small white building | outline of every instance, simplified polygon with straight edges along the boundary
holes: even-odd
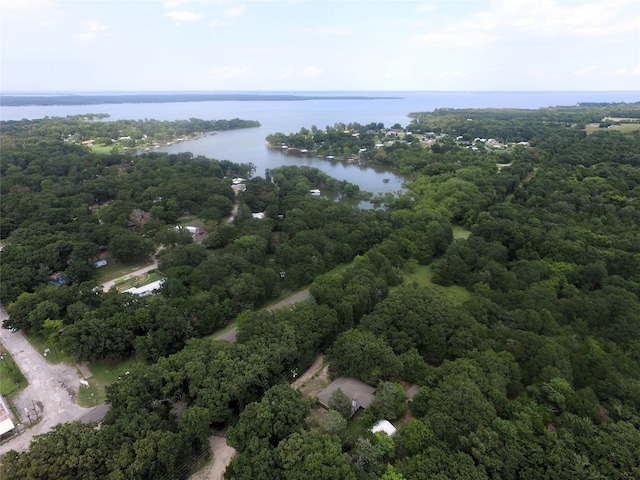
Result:
[[[12,431],[15,427],[13,420],[13,415],[5,402],[3,397],[0,395],[0,437],[5,434]]]
[[[177,231],[185,230],[188,231],[191,235],[195,235],[199,233],[199,228],[195,226],[189,226],[179,225],[175,227],[176,232]]]
[[[160,289],[165,279],[161,279],[156,281],[140,287],[136,287],[125,290],[123,293],[131,293],[143,297],[151,295],[156,292]]]
[[[321,191],[318,189],[311,189],[310,192],[311,195],[314,196],[319,196],[321,195]]]
[[[391,424],[388,420],[382,419],[375,424],[371,430],[373,433],[382,432],[386,433],[387,435],[391,436],[395,435],[396,431],[397,431],[396,427]]]

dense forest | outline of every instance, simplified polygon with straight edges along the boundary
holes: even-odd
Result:
[[[109,413],[99,429],[78,423],[61,425],[33,442],[28,452],[7,454],[0,469],[2,479],[40,478],[185,479],[207,451],[212,428],[227,428],[226,441],[239,452],[225,473],[227,479],[514,479],[637,478],[640,474],[640,153],[639,104],[606,104],[534,110],[444,110],[413,114],[410,125],[390,134],[380,123],[363,126],[343,124],[287,136],[272,134],[267,141],[359,156],[361,161],[390,165],[412,178],[404,195],[376,199],[380,208],[363,210],[308,194],[311,188],[333,188],[340,198],[358,190],[307,167],[280,168],[246,180],[246,190],[234,195],[232,178],[252,176],[252,167],[183,154],[100,155],[57,138],[25,143],[2,125],[2,272],[1,296],[8,305],[10,324],[30,334],[51,336],[80,360],[139,358],[138,368],[108,388]],[[373,405],[353,416],[338,394],[318,421],[316,402],[286,385],[324,352],[332,375],[353,376],[377,388]],[[94,260],[107,251],[118,262],[138,262],[155,253],[165,281],[158,296],[142,297],[96,288]],[[309,286],[312,300],[272,312],[261,308],[286,291]],[[198,218],[207,237],[199,243],[176,226],[186,216]],[[239,329],[236,343],[202,338],[235,320]],[[369,428],[382,417],[399,426],[395,437],[370,433]],[[405,385],[420,385],[420,392],[407,404]],[[232,222],[225,222],[237,200],[240,206]]]
[[[260,127],[260,122],[235,118],[230,120],[204,120],[195,118],[175,121],[135,120],[102,121],[109,117],[105,114],[88,114],[83,115],[3,122],[3,146],[15,145],[38,144],[60,140],[67,143],[95,146],[111,146],[121,150],[133,153],[146,147],[156,147],[160,145],[201,135],[242,128]]]

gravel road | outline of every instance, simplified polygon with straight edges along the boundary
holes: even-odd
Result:
[[[114,280],[108,281],[102,284],[103,290],[105,292],[109,291],[111,287],[115,285],[115,283],[121,280],[139,276],[152,270],[157,269],[158,265],[154,255],[153,263],[147,266],[134,271],[127,274]]]
[[[19,367],[29,383],[25,389],[12,399],[12,403],[21,418],[13,420],[15,424],[28,422],[27,410],[32,419],[39,417],[40,421],[36,425],[17,436],[0,445],[0,460],[9,450],[26,451],[33,436],[48,432],[55,424],[76,421],[93,410],[89,408],[82,408],[77,405],[77,396],[79,389],[81,377],[76,365],[59,364],[53,365],[48,363],[42,355],[33,348],[20,331],[12,333],[9,329],[0,329],[0,338],[4,347],[11,355],[14,361]],[[7,310],[0,308],[0,323],[8,317]]]

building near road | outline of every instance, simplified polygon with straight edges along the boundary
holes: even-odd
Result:
[[[151,295],[157,292],[161,287],[165,279],[161,279],[143,286],[139,287],[134,287],[126,290],[122,293],[131,293],[143,297]]]
[[[0,438],[4,435],[14,430],[15,426],[13,422],[14,417],[9,408],[4,398],[0,394]]]

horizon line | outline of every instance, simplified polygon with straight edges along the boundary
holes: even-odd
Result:
[[[17,95],[26,94],[40,94],[47,93],[51,94],[90,93],[107,93],[130,94],[138,93],[171,94],[210,93],[258,93],[266,94],[323,92],[416,92],[439,93],[558,93],[573,92],[582,93],[586,92],[601,93],[638,93],[640,96],[640,91],[636,90],[602,90],[582,89],[570,90],[566,89],[522,90],[499,89],[493,90],[471,90],[467,89],[451,90],[419,90],[415,89],[383,90],[374,90],[370,89],[356,90],[342,90],[333,89],[329,90],[0,90],[0,95],[7,94]]]

